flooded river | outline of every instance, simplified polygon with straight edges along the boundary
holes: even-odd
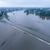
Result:
[[[18,12],[9,13],[9,17],[10,21],[15,22],[13,24],[17,25],[18,24],[19,24],[26,27],[31,29],[34,30],[38,31],[38,32],[46,34],[48,36],[50,36],[50,18],[49,20],[40,18],[41,17],[34,14],[25,15],[27,14],[23,12],[25,11],[16,11]]]
[[[6,21],[5,23],[4,22],[0,22],[0,31],[1,33],[0,33],[0,45],[2,46],[0,48],[1,48],[1,50],[2,50],[4,49],[7,50],[7,49],[10,50],[11,49],[11,50],[14,50],[14,48],[15,48],[15,50],[18,49],[16,48],[17,44],[16,43],[18,43],[20,41],[21,43],[18,44],[22,44],[23,38],[24,37],[24,33],[26,33],[26,31],[23,31],[17,28],[15,28],[17,26],[17,27],[19,26],[22,27],[23,30],[28,30],[31,33],[32,32],[32,34],[36,35],[38,38],[36,39],[33,38],[32,43],[33,43],[32,49],[34,45],[34,48],[36,48],[37,46],[38,50],[46,50],[46,47],[47,49],[50,49],[50,46],[47,45],[50,45],[50,19],[47,19],[46,18],[45,19],[43,17],[40,17],[41,16],[35,15],[35,14],[32,14],[31,13],[28,15],[26,13],[24,13],[24,10],[21,11],[14,11],[14,12],[10,12],[10,13],[8,13],[8,18],[9,18],[9,21],[5,19],[2,19],[3,21]],[[40,36],[40,39],[42,39],[42,40],[38,41]],[[44,43],[40,42],[40,41],[43,41]],[[12,49],[11,47],[15,47]],[[6,22],[9,22],[9,23],[6,23]],[[4,44],[6,45],[4,46]],[[38,45],[40,46],[38,47]],[[15,34],[14,34],[15,31]],[[25,36],[28,37],[28,36]],[[18,47],[20,46],[21,47],[20,45]],[[36,31],[34,32],[34,31]],[[18,39],[20,39],[18,40]],[[35,42],[35,41],[37,41]],[[34,44],[34,43],[36,43]],[[7,45],[9,45],[7,46]],[[18,48],[20,50],[20,49]],[[8,40],[7,39],[8,39]],[[21,39],[22,39],[22,40]],[[37,40],[38,39],[38,40]],[[44,40],[44,41],[43,40]],[[46,41],[47,41],[47,42]],[[34,43],[33,43],[34,42]],[[5,43],[6,43],[6,44]],[[44,44],[45,43],[45,44]],[[6,47],[5,46],[6,46]],[[44,48],[43,48],[44,47]]]

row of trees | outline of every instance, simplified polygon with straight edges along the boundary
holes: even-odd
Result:
[[[36,10],[35,14],[41,16],[50,16],[50,10],[46,9],[41,9],[43,10],[40,9],[38,10]]]
[[[23,12],[27,14],[25,15],[33,14],[34,15],[35,14],[39,16],[41,16],[39,17],[43,19],[47,18],[45,19],[50,19],[50,10],[48,9],[42,9],[44,8],[40,9],[41,8],[37,9],[39,8],[35,9],[28,9]]]

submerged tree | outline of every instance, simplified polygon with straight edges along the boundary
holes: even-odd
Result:
[[[43,19],[48,19],[46,20],[50,19],[50,10],[46,9],[48,8],[45,9],[41,8],[43,9],[38,8],[40,9],[37,8],[37,9],[32,8],[34,9],[27,9],[23,12],[27,14],[25,15],[29,15],[30,14],[34,15],[34,14],[39,16],[39,17]]]
[[[0,13],[0,22],[5,22],[4,17],[7,21],[8,20],[10,19],[8,17],[10,16],[8,16],[6,11],[5,10],[1,10]]]

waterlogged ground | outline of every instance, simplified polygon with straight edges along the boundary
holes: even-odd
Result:
[[[32,15],[33,14],[25,15],[27,14],[23,12],[25,11],[20,11],[11,13],[8,14],[9,16],[10,21],[15,22],[13,23],[16,27],[17,24],[19,24],[28,28],[33,29],[40,32],[41,33],[43,33],[49,36],[50,36],[50,20],[44,19],[39,18],[41,17],[34,15],[36,14]]]
[[[7,22],[0,22],[0,50],[50,50],[50,20],[44,19],[46,20],[42,20],[39,16],[34,15],[36,14],[31,15],[33,14],[26,15],[26,12],[25,14],[23,9],[22,11],[17,11],[9,13],[8,12],[9,20],[9,21],[5,19],[3,19]]]

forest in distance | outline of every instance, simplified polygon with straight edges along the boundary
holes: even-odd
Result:
[[[24,13],[26,13],[26,15],[32,14],[32,15],[36,14],[34,15],[38,16],[44,20],[45,19],[49,20],[50,18],[50,8],[0,8],[0,21],[4,16],[2,15],[5,15],[6,19],[8,19],[8,17],[7,13],[10,12],[22,10],[24,10]]]

